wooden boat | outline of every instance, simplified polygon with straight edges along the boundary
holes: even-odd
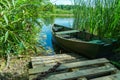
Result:
[[[115,46],[117,42],[116,40],[106,39],[99,39],[99,37],[92,34],[90,34],[84,31],[75,30],[71,28],[67,28],[67,27],[56,24],[55,23],[52,27],[53,41],[58,44],[58,45],[66,50],[78,53],[84,55],[89,58],[95,58],[108,56],[112,53],[115,48]]]

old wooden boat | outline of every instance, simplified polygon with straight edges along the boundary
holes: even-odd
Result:
[[[99,37],[95,35],[88,33],[84,31],[74,30],[74,29],[63,26],[62,25],[54,24],[52,27],[53,41],[58,44],[58,45],[66,50],[78,53],[86,56],[90,58],[94,58],[103,57],[107,56],[111,54],[115,48],[116,42],[118,41],[111,39],[99,39]]]

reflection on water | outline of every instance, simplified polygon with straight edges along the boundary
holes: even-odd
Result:
[[[43,44],[41,44],[46,50],[50,50],[50,51],[54,52],[53,46],[52,43],[52,35],[51,30],[53,22],[54,23],[66,26],[68,27],[72,27],[74,19],[72,18],[49,18],[47,19],[46,17],[46,21],[45,21],[43,26],[42,29],[41,33],[40,34],[40,42]],[[52,20],[51,21],[51,19],[52,19]]]
[[[66,26],[68,27],[72,27],[73,23],[73,20],[75,19],[71,18],[56,18],[54,22],[54,23]]]

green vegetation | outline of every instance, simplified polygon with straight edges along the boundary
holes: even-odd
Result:
[[[74,14],[75,19],[74,24],[74,28],[82,30],[84,29],[92,34],[96,34],[97,35],[101,38],[113,38],[118,39],[119,42],[118,43],[119,48],[116,50],[118,53],[118,55],[117,53],[113,56],[112,56],[114,59],[111,58],[113,64],[114,64],[119,67],[120,67],[120,61],[118,60],[114,60],[117,59],[119,57],[120,51],[120,44],[119,46],[120,42],[120,0],[86,0],[88,1],[84,0],[74,0],[75,5]],[[118,56],[116,56],[117,54]]]
[[[57,9],[68,10],[73,10],[74,9],[74,5],[55,5]]]
[[[55,5],[56,8],[55,13],[58,14],[73,14],[73,12],[74,6],[72,5]]]
[[[59,9],[55,9],[55,12],[53,13],[60,14],[72,14],[73,13],[72,10],[65,10]]]
[[[63,17],[68,16],[66,17],[71,16],[73,16],[73,8],[72,7],[74,6],[70,5],[54,5],[48,1],[48,3],[47,4],[43,4],[40,9],[42,12],[40,13],[45,15],[42,15],[42,18],[44,16],[45,17],[49,17],[51,16],[56,17],[54,16],[59,17]],[[44,14],[44,13],[45,13],[46,14]]]
[[[54,11],[49,13],[51,14],[50,15],[58,17],[69,17],[73,16],[73,6],[71,5],[51,5],[55,7],[52,7]]]
[[[38,40],[37,40],[39,36],[38,35],[40,31],[41,24],[36,20],[40,17],[39,16],[43,15],[43,10],[41,13],[41,5],[46,4],[47,1],[45,2],[41,0],[0,0],[0,57],[7,57],[8,60],[10,57],[10,55],[25,54],[30,53],[30,51],[35,51],[33,52],[37,53],[37,50],[36,45]]]
[[[40,8],[40,10],[44,13],[54,13],[55,11],[55,7],[52,3],[48,2],[49,3],[43,4]]]
[[[75,0],[75,7],[74,14],[75,18],[74,27],[77,28],[81,29],[85,29],[89,32],[93,34],[95,34],[99,35],[100,38],[104,37],[111,38],[115,38],[120,39],[120,29],[119,31],[120,25],[120,0],[86,0],[88,1],[84,0]]]
[[[35,1],[29,0],[0,0],[0,57],[9,58],[10,55],[27,54],[31,52],[37,53],[37,49],[36,44],[38,44],[38,40],[39,36],[38,37],[41,27],[41,23],[36,19],[41,18],[45,18],[41,20],[45,20],[46,15],[49,16],[51,14],[69,14],[69,13],[72,14],[72,10],[70,13],[67,8],[63,10],[61,9],[55,8],[56,6],[52,4],[51,4],[49,0],[43,1],[45,0],[33,0]]]

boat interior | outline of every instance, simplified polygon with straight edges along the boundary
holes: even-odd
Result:
[[[88,41],[90,43],[105,44],[111,44],[112,42],[116,42],[110,39],[101,39],[97,36],[86,32],[84,31],[75,30],[71,28],[62,27],[60,26],[56,26],[58,27],[53,27],[53,29],[56,33],[56,35],[58,35],[63,38],[76,41]]]
[[[103,40],[99,39],[100,38],[96,36],[83,31],[75,30],[67,30],[69,31],[64,31],[56,32],[56,34],[63,38],[70,39],[68,40],[81,41],[88,41],[90,43],[105,44],[111,44],[113,41],[110,39],[101,39]]]
[[[56,32],[56,34],[64,38],[71,39],[81,40],[88,41],[92,39],[93,35],[88,34],[88,33],[77,30],[70,30],[68,31],[64,31]],[[94,38],[95,38],[95,37],[94,36]],[[97,37],[96,38],[97,40]]]

